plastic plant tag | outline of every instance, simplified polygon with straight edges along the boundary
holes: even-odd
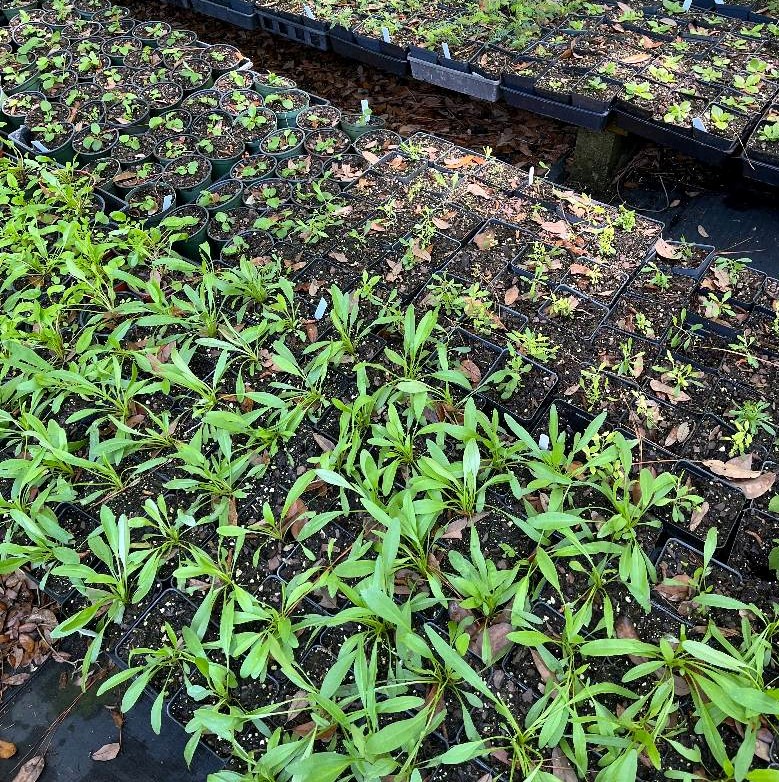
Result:
[[[528,173],[528,186],[532,186],[534,182],[534,166],[531,166]]]
[[[48,152],[49,150],[44,144],[39,141],[35,140],[37,141],[32,141],[31,144],[34,148],[41,152]]]
[[[163,197],[163,202],[162,206],[164,211],[170,208],[173,203],[176,197],[171,195],[167,195]]]
[[[540,449],[545,450],[549,450],[550,440],[547,434],[543,433],[540,434],[538,442]]]
[[[322,296],[314,314],[314,319],[319,320],[323,317],[327,309],[328,304],[326,299]]]
[[[312,10],[309,6],[304,4],[303,7],[304,15],[309,18],[311,19],[315,18]]]
[[[692,0],[684,0],[684,2],[682,6],[683,11],[687,12],[688,11],[689,11],[692,5]]]
[[[444,42],[442,44],[442,48],[443,54],[446,59],[451,59],[450,49],[449,48],[448,43]]]
[[[692,121],[693,128],[702,132],[707,132],[707,129],[701,117],[695,117]]]
[[[385,25],[381,29],[382,35],[384,42],[389,43],[391,42],[391,37],[388,29]]]
[[[362,101],[361,99],[361,110],[364,115],[369,113],[369,103],[367,99],[363,99]]]
[[[717,5],[723,5],[725,4],[725,0],[714,0],[716,6]]]

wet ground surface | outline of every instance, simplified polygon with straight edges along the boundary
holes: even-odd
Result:
[[[157,736],[151,729],[150,718],[151,698],[142,698],[127,718],[122,718],[116,707],[119,697],[116,692],[97,699],[98,682],[83,694],[80,688],[67,682],[68,669],[50,659],[22,689],[17,691],[0,706],[0,737],[15,744],[17,751],[13,758],[0,761],[0,781],[12,782],[25,763],[39,756],[44,756],[44,770],[37,779],[41,782],[204,782],[208,774],[220,768],[222,763],[202,749],[198,750],[188,770],[183,755],[187,737],[181,727],[164,717],[161,735]],[[113,755],[111,745],[121,744],[117,756],[105,761],[93,760],[92,754],[103,748],[106,755]]]

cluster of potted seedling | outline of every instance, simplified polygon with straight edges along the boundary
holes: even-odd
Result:
[[[304,188],[311,175],[326,174],[333,188],[352,181],[366,161],[351,145],[360,133],[377,127],[369,108],[348,116],[298,88],[291,79],[251,70],[251,64],[233,46],[201,44],[190,30],[172,30],[166,22],[141,22],[129,17],[126,10],[111,6],[96,10],[86,19],[74,4],[54,2],[39,9],[20,10],[1,31],[8,74],[1,111],[15,142],[30,151],[45,154],[62,163],[73,160],[91,174],[100,190],[125,202],[127,216],[157,222],[179,206],[200,221],[198,237],[209,236],[217,249],[231,235],[234,218],[251,224],[272,201],[275,190],[299,201],[319,197]],[[251,187],[262,179],[276,184],[255,192]],[[205,226],[210,213],[219,217],[212,230]],[[369,138],[356,146],[368,150],[375,141]],[[244,208],[243,212],[225,214],[226,209]]]
[[[166,713],[189,732],[188,757],[202,741],[228,764],[212,782],[363,780],[598,780],[776,780],[774,737],[779,726],[777,593],[779,502],[776,489],[779,283],[751,269],[748,260],[693,243],[664,241],[659,223],[563,189],[493,158],[423,133],[405,140],[379,127],[367,107],[351,118],[331,106],[309,106],[197,193],[184,193],[204,154],[186,147],[188,135],[220,145],[238,116],[256,115],[293,86],[249,71],[253,87],[207,90],[222,108],[191,112],[196,132],[161,132],[152,187],[103,215],[94,188],[99,163],[113,158],[109,127],[90,116],[84,137],[101,158],[64,166],[9,151],[0,160],[0,512],[3,522],[0,570],[24,569],[63,604],[54,637],[76,661],[85,687],[98,667],[116,666],[98,686],[128,711],[146,692],[155,731]]]
[[[368,2],[333,3],[325,0],[305,6],[319,24],[330,23],[334,34],[343,35],[345,27],[363,45],[434,61],[452,69],[451,88],[458,89],[456,72],[476,74],[499,82],[508,90],[525,92],[576,108],[605,113],[614,105],[664,126],[668,126],[713,147],[731,149],[739,137],[745,139],[775,95],[779,73],[779,27],[773,18],[758,14],[711,11],[667,0],[663,4],[595,3],[553,3],[528,7],[502,3],[450,9],[420,4],[378,11]],[[283,14],[304,14],[301,4],[291,0],[261,5]]]

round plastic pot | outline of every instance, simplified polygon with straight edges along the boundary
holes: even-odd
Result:
[[[117,142],[119,133],[114,128],[114,140],[109,144],[96,151],[86,151],[74,148],[74,157],[83,163],[89,163],[110,156],[111,151],[115,146]],[[76,134],[77,137],[82,132],[80,132]]]
[[[265,96],[279,92],[281,90],[297,89],[297,84],[292,80],[279,77],[284,83],[280,84],[272,85],[265,83],[259,78],[255,78],[253,87],[256,91]]]
[[[10,87],[6,90],[9,95],[13,95],[22,92],[39,91],[41,86],[41,80],[39,75],[33,73],[27,80],[16,86]]]
[[[201,195],[206,192],[217,192],[224,187],[229,182],[238,182],[241,188],[229,200],[210,206],[204,206],[211,215],[217,211],[223,211],[241,205],[244,190],[243,183],[239,180],[231,180],[221,180],[202,190]]]
[[[141,184],[134,183],[134,184],[127,186],[123,185],[121,179],[118,182],[116,176],[114,177],[113,184],[116,191],[120,198],[126,199],[127,195],[134,190],[144,184],[157,180],[162,173],[163,167],[160,163],[153,162],[154,172],[151,178]],[[122,170],[117,176],[121,177],[127,170]],[[143,165],[143,162],[149,162],[144,160],[140,165]]]
[[[72,134],[67,141],[55,149],[46,149],[42,142],[33,142],[32,145],[35,151],[58,162],[63,164],[73,159],[74,154],[72,144]]]
[[[244,185],[255,182],[274,177],[276,173],[277,166],[275,164],[275,160],[281,159],[266,153],[261,152],[247,158],[242,158],[235,163],[231,168],[229,173],[230,179],[235,179],[243,183]],[[274,160],[274,165],[270,165],[266,171],[258,176],[252,177],[244,177],[238,172],[238,167],[249,160],[254,157],[260,157],[271,158]]]
[[[6,19],[10,22],[22,11],[26,11],[31,10],[37,7],[37,1],[25,4],[3,6],[2,11]]]
[[[267,106],[276,114],[278,122],[278,126],[282,128],[289,127],[296,127],[297,116],[305,109],[309,107],[310,101],[310,95],[300,90],[293,91],[305,97],[305,104],[299,108],[285,111],[285,110],[277,111],[272,104]],[[291,92],[294,90],[287,90],[284,92]]]
[[[207,156],[212,166],[213,179],[219,179],[228,173],[237,162],[239,162],[244,152],[240,152],[228,158],[212,158]]]
[[[175,242],[173,246],[178,252],[192,260],[199,260],[200,256],[200,245],[207,240],[207,230],[210,217],[207,209],[203,207],[199,207],[189,204],[186,209],[197,208],[206,219],[201,227],[193,234],[187,238]],[[179,207],[170,212],[169,217],[175,217],[177,212],[181,211],[185,207]]]
[[[96,187],[111,195],[116,195],[116,189],[112,179],[120,172],[120,165],[118,161],[111,157],[107,157],[100,161],[94,161],[96,165],[104,164],[109,173],[108,175],[102,174],[94,174],[93,170],[96,166],[87,165],[87,172],[94,177],[100,177],[96,179]]]
[[[128,206],[126,210],[129,217],[130,203],[136,196],[143,195],[144,191],[151,188],[156,188],[169,191],[164,194],[164,198],[168,199],[167,206],[163,204],[163,208],[159,213],[149,216],[145,216],[133,219],[142,219],[146,226],[153,226],[157,225],[168,215],[176,205],[176,192],[173,187],[164,183],[154,182],[142,185],[130,191],[127,196]]]
[[[25,114],[17,115],[10,114],[5,111],[5,102],[9,96],[0,91],[0,116],[7,126],[9,126],[14,129],[20,127],[24,122]],[[38,91],[32,93],[41,101],[46,99],[42,92],[36,92]]]
[[[191,187],[185,188],[181,188],[174,186],[176,190],[178,202],[182,204],[189,204],[196,200],[199,195],[205,188],[211,184],[213,172],[211,161],[205,157],[209,164],[208,169],[202,180]],[[179,163],[180,158],[168,164],[163,175],[168,172]],[[185,160],[187,158],[191,159],[190,156],[184,156]]]
[[[382,130],[385,126],[385,121],[375,115],[371,115],[367,123],[360,122],[359,119],[362,115],[361,114],[343,114],[340,121],[340,126],[353,141],[366,133],[377,130]]]
[[[260,150],[262,154],[266,154],[279,160],[283,160],[298,155],[303,154],[305,138],[303,131],[297,130],[295,131],[301,136],[300,141],[296,146],[288,148],[282,152],[273,152],[268,150],[265,143],[271,134],[264,139],[261,145]]]

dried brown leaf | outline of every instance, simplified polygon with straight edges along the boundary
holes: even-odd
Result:
[[[553,678],[553,672],[546,666],[537,650],[531,648],[530,652],[535,666],[544,683]]]
[[[441,535],[441,539],[462,539],[462,531],[469,525],[470,521],[467,517],[462,517],[455,520],[448,525],[443,535]]]
[[[690,531],[695,531],[706,516],[710,508],[710,504],[706,501],[704,501],[699,508],[696,509],[691,515],[689,527]]]
[[[736,457],[726,462],[720,460],[712,459],[702,461],[703,465],[716,475],[734,480],[747,480],[757,478],[761,476],[761,471],[752,469],[752,455],[750,454],[745,457]]]
[[[646,62],[652,59],[652,55],[649,53],[637,53],[621,59],[621,62],[624,64],[632,65]]]
[[[478,366],[470,359],[464,359],[460,365],[462,370],[471,382],[471,385],[475,387],[481,380],[482,374]]]
[[[43,771],[45,766],[45,761],[44,756],[40,755],[34,757],[25,763],[11,782],[36,782],[39,778]]]
[[[678,260],[681,256],[681,252],[680,248],[669,243],[661,238],[656,241],[655,250],[659,257],[668,260]]]
[[[120,743],[115,742],[106,744],[93,752],[91,756],[94,761],[107,762],[115,759],[119,754],[121,747]]]
[[[650,385],[651,389],[658,393],[663,394],[673,403],[690,401],[690,396],[685,392],[668,385],[657,379],[654,378],[650,380]]]
[[[687,599],[690,593],[690,577],[685,574],[677,574],[659,584],[654,588],[657,592],[671,602],[681,602]]]
[[[774,486],[777,477],[776,473],[766,471],[756,478],[746,481],[741,482],[737,484],[746,498],[750,500],[755,499],[764,495]]]
[[[4,740],[0,740],[0,759],[6,760],[12,757],[16,754],[17,750],[16,745],[10,742]]]
[[[475,243],[479,250],[485,251],[491,249],[495,244],[495,236],[493,231],[489,230],[485,230],[477,234],[473,239],[474,245]]]
[[[478,197],[487,199],[491,198],[491,193],[487,191],[484,187],[477,183],[473,182],[466,185],[466,191]]]

